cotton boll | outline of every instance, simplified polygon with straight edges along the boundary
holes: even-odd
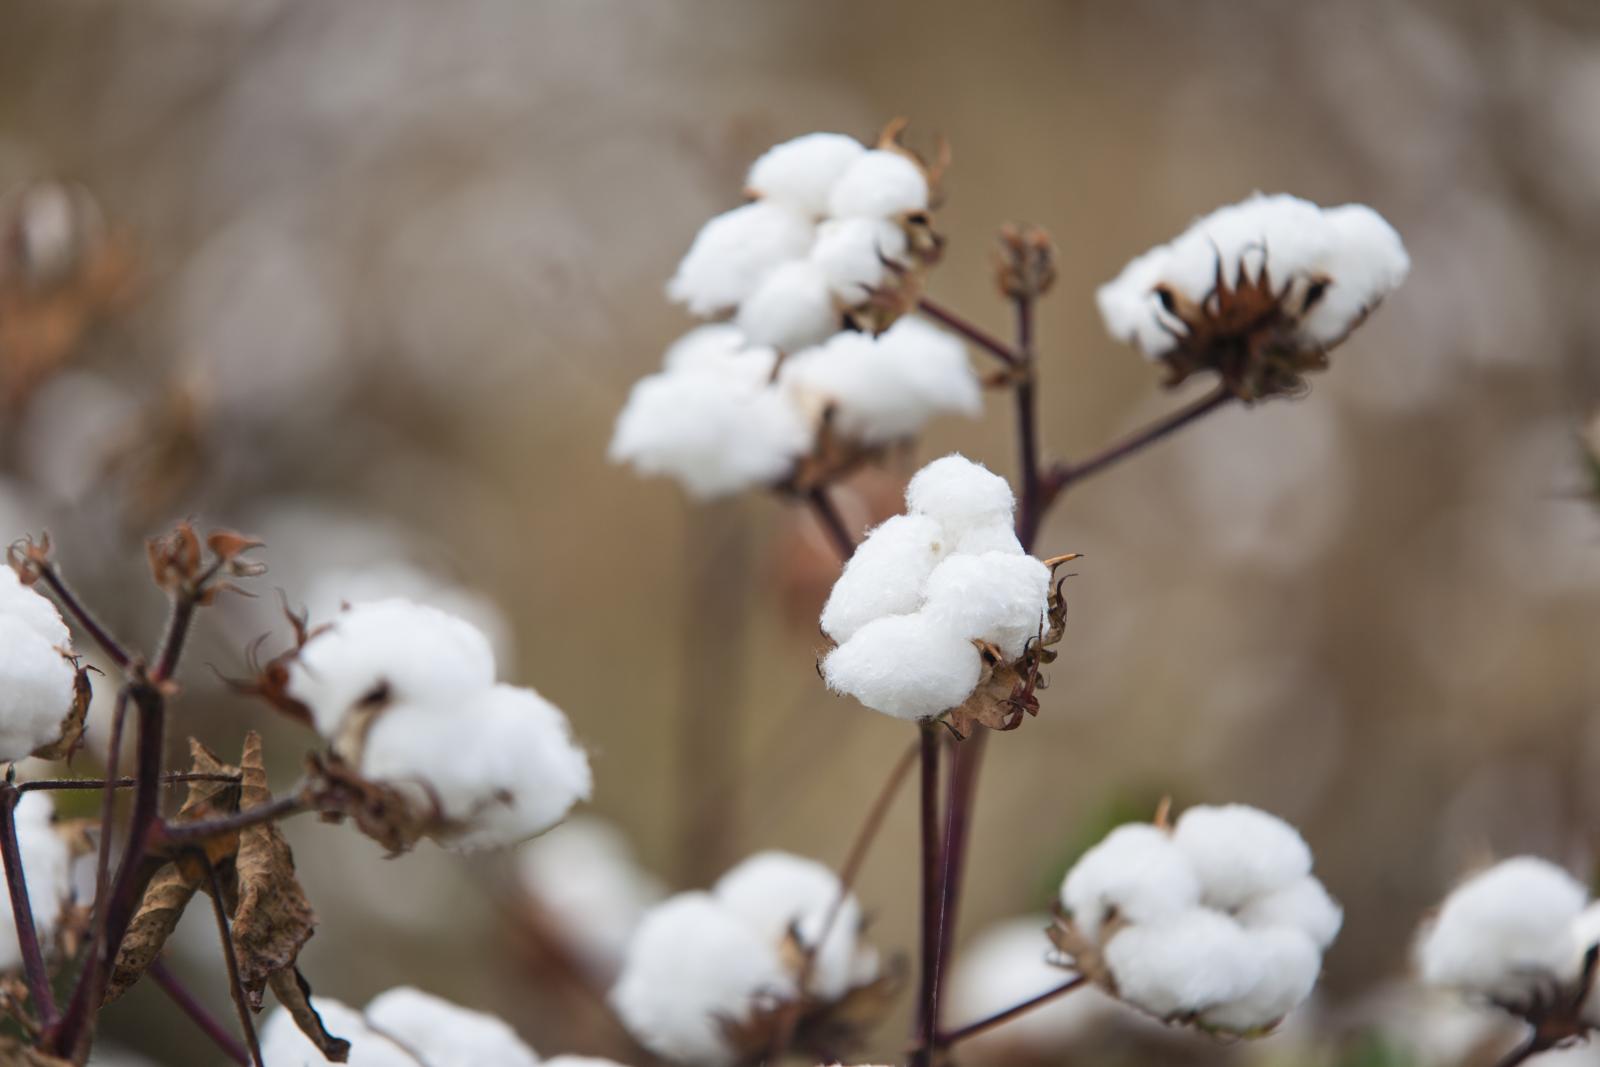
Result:
[[[929,516],[940,522],[948,534],[958,539],[969,530],[1010,521],[1015,503],[1011,488],[1004,478],[958,454],[953,454],[929,463],[913,477],[907,488],[906,501],[909,511]]]
[[[1328,251],[1310,269],[1329,280],[1321,299],[1310,307],[1301,324],[1308,336],[1323,344],[1334,344],[1349,331],[1363,314],[1404,281],[1411,263],[1398,234],[1386,220],[1365,205],[1352,204],[1328,210],[1323,216],[1333,235]]]
[[[1254,897],[1287,888],[1310,873],[1312,858],[1309,848],[1296,830],[1278,817],[1251,807],[1236,804],[1221,806],[1197,806],[1185,812],[1175,826],[1174,839],[1200,878],[1204,903],[1227,910],[1238,909]]]
[[[1013,523],[1007,520],[976,527],[965,531],[956,543],[955,551],[962,554],[976,555],[991,552],[998,552],[1013,555],[1024,555],[1025,551],[1017,537]]]
[[[806,257],[813,239],[813,225],[802,213],[776,202],[758,201],[718,215],[703,225],[667,287],[668,296],[697,315],[710,316],[734,307],[752,293],[770,271],[786,261]]]
[[[396,987],[370,1001],[364,1014],[370,1028],[396,1041],[430,1067],[537,1067],[538,1058],[505,1022],[489,1014],[466,1009],[411,987]]]
[[[4,607],[0,607],[0,762],[24,759],[35,750],[61,738],[63,721],[71,710],[75,694],[76,673],[69,660],[22,617],[8,613]]]
[[[70,633],[54,603],[32,587],[23,585],[15,571],[9,567],[0,566],[0,616],[13,618],[24,624],[47,643],[58,648],[70,651]]]
[[[1042,633],[1049,594],[1050,570],[1032,556],[993,552],[979,555],[956,554],[938,565],[927,580],[924,614],[964,637],[987,641],[999,646],[1008,661],[1020,656],[1029,641]]]
[[[1127,824],[1116,829],[1082,856],[1065,877],[1059,897],[1077,929],[1091,941],[1098,938],[1102,924],[1113,915],[1140,925],[1188,912],[1200,903],[1200,885],[1185,855],[1178,849],[1166,832],[1150,824]]]
[[[1070,974],[1048,962],[1051,946],[1045,934],[1051,919],[1044,915],[1010,920],[988,928],[956,954],[948,985],[946,1018],[956,1025],[988,1017],[1060,985]],[[1005,1059],[1005,1052],[1024,1050],[1041,1058],[1057,1053],[1117,1010],[1114,1001],[1082,990],[1048,1002],[987,1033],[976,1035],[969,1042],[974,1062]]]
[[[1111,939],[1104,952],[1120,998],[1161,1018],[1197,1012],[1244,997],[1262,980],[1264,964],[1244,930],[1228,916],[1206,908],[1192,908],[1156,922],[1125,927]]]
[[[918,165],[898,152],[876,149],[865,153],[848,168],[830,191],[829,214],[838,217],[857,217],[885,218],[927,210],[929,203],[929,189],[927,179]]]
[[[311,638],[300,651],[290,669],[288,692],[310,709],[316,729],[329,739],[337,738],[347,713],[360,702],[374,699],[422,704],[445,702],[492,685],[496,669],[492,647],[485,634],[465,621],[440,610],[397,598],[357,605],[339,614],[324,631]]]
[[[749,192],[811,216],[826,214],[831,189],[846,171],[867,152],[866,148],[853,138],[842,134],[817,132],[798,137],[769,148],[751,167],[745,184]]]
[[[810,253],[811,261],[823,272],[833,293],[842,301],[851,306],[863,303],[873,290],[883,287],[890,279],[890,264],[903,264],[907,251],[907,238],[902,226],[885,219],[859,217],[827,220],[819,226],[816,241]]]
[[[735,323],[754,344],[770,346],[784,352],[796,352],[825,340],[840,329],[841,317],[834,303],[828,275],[816,264],[803,260],[783,264],[773,269],[738,308]]]
[[[729,1067],[736,1059],[723,1029],[725,1022],[748,1023],[757,998],[793,998],[795,984],[776,948],[705,892],[687,892],[668,899],[648,913],[632,940],[620,977],[608,1000],[632,1036],[647,1049],[672,1061],[696,1067]]]
[[[1554,864],[1532,857],[1518,857],[1501,863],[1467,880],[1447,897],[1434,921],[1425,929],[1417,945],[1417,960],[1423,980],[1431,985],[1454,988],[1489,996],[1515,999],[1526,995],[1542,981],[1570,979],[1577,969],[1571,942],[1573,925],[1585,908],[1587,893],[1583,885]]]
[[[663,368],[670,372],[702,373],[752,387],[759,387],[769,382],[777,360],[777,354],[772,348],[754,345],[742,329],[731,323],[716,323],[695,327],[670,345],[663,358]]]
[[[981,672],[981,658],[971,641],[918,614],[885,616],[868,623],[824,659],[822,666],[824,680],[834,690],[854,697],[865,706],[895,717],[911,720],[928,720],[962,704],[976,686]]]
[[[1342,924],[1343,915],[1341,907],[1330,897],[1322,883],[1314,877],[1306,876],[1287,888],[1253,898],[1238,910],[1236,918],[1247,930],[1274,927],[1289,927],[1304,933],[1321,949],[1325,950],[1334,940]]]
[[[1314,989],[1321,967],[1321,954],[1310,938],[1299,930],[1286,928],[1246,930],[1245,937],[1259,964],[1260,972],[1257,981],[1244,995],[1211,1008],[1201,1017],[1207,1025],[1241,1033],[1256,1031],[1276,1023],[1304,1001]]]
[[[829,1000],[838,999],[855,984],[856,968],[861,949],[856,940],[862,919],[860,906],[854,894],[844,893],[837,874],[819,862],[782,852],[770,851],[753,855],[725,873],[711,890],[718,903],[749,925],[772,945],[782,945],[793,928],[804,946],[814,945],[830,912],[839,901],[838,911],[826,940],[816,950],[807,991]]]
[[[45,944],[53,937],[64,907],[72,892],[70,847],[53,825],[54,806],[47,793],[35,791],[23,794],[15,810],[18,849],[27,883],[29,903],[40,938]],[[10,895],[8,891],[0,893],[0,973],[21,969],[22,957]],[[0,888],[10,884],[0,876]]]
[[[1155,360],[1171,351],[1185,330],[1178,318],[1165,310],[1155,290],[1166,274],[1172,254],[1167,246],[1160,246],[1133,259],[1115,279],[1099,287],[1096,293],[1096,303],[1108,333],[1113,339],[1136,346],[1148,359]]]
[[[965,345],[951,333],[915,318],[903,317],[878,338],[878,350],[893,367],[907,389],[918,398],[929,412],[944,411],[975,416],[982,411],[981,386],[971,366]]]
[[[880,524],[858,547],[836,582],[821,615],[821,630],[837,642],[847,642],[865,624],[884,615],[911,614],[921,606],[924,587],[930,574],[949,551],[940,524],[922,515],[897,515]]]

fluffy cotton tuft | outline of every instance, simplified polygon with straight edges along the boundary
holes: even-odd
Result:
[[[924,587],[934,569],[949,552],[941,525],[933,519],[922,515],[895,515],[873,530],[856,549],[833,588],[821,614],[821,629],[836,642],[846,642],[869,622],[884,615],[915,613],[922,603]]]
[[[1208,908],[1193,908],[1152,923],[1131,925],[1116,933],[1103,952],[1121,998],[1160,1018],[1168,1018],[1215,1008],[1253,993],[1263,976],[1263,965],[1242,927],[1228,916]]]
[[[734,321],[753,344],[771,347],[785,353],[793,353],[823,342],[840,329],[842,317],[835,306],[830,278],[822,267],[807,259],[781,264],[771,271],[740,305]]]
[[[1258,972],[1255,982],[1244,992],[1209,1009],[1202,1017],[1207,1025],[1247,1034],[1274,1025],[1308,997],[1315,985],[1321,969],[1321,952],[1309,937],[1298,929],[1272,927],[1245,931],[1245,940]]]
[[[1247,901],[1237,912],[1237,919],[1248,929],[1287,927],[1299,930],[1311,939],[1319,949],[1324,950],[1331,945],[1342,925],[1343,910],[1331,897],[1318,879],[1308,876],[1298,880],[1287,888],[1255,897]]]
[[[755,161],[748,174],[746,185],[751,194],[783,205],[810,216],[821,216],[827,212],[831,190],[839,180],[868,150],[853,138],[843,134],[819,132],[800,136],[772,147]]]
[[[421,1061],[432,1067],[538,1067],[539,1059],[505,1022],[491,1015],[466,1009],[413,988],[400,986],[374,998],[362,1013],[328,997],[314,997],[312,1002],[328,1032],[351,1043],[348,1063],[354,1067],[415,1067]],[[326,1067],[331,1064],[300,1031],[287,1011],[279,1008],[267,1019],[259,1034],[265,1067]]]
[[[0,761],[17,761],[60,739],[64,721],[73,707],[77,672],[72,660],[69,633],[54,604],[31,588],[23,585],[11,568],[0,566]]]
[[[958,538],[971,530],[1009,523],[1015,507],[1015,497],[1005,479],[957,453],[931,462],[913,477],[907,488],[906,501],[909,511],[934,518]]]
[[[1450,894],[1417,943],[1417,960],[1422,978],[1428,984],[1511,1001],[1521,1000],[1545,984],[1572,980],[1580,957],[1574,952],[1573,935],[1588,898],[1584,886],[1561,868],[1534,857],[1518,857],[1501,863],[1467,880]]]
[[[1294,827],[1275,816],[1245,805],[1199,806],[1186,810],[1174,829],[1174,843],[1184,852],[1200,878],[1204,900],[1209,905],[1228,910],[1243,907],[1251,898],[1285,889],[1309,874],[1313,862],[1309,848]]]
[[[1153,360],[1172,352],[1187,329],[1163,297],[1163,291],[1196,306],[1204,303],[1220,274],[1228,286],[1236,285],[1241,268],[1252,281],[1264,267],[1274,290],[1286,293],[1280,305],[1298,327],[1307,348],[1332,347],[1405,278],[1410,264],[1397,232],[1373,210],[1360,204],[1325,209],[1295,196],[1260,194],[1200,218],[1178,238],[1132,259],[1117,278],[1100,288],[1096,299],[1108,332],[1117,339],[1134,345]]]
[[[883,149],[875,149],[865,153],[848,168],[832,188],[829,199],[829,213],[837,217],[888,218],[926,210],[929,205],[929,184],[921,167],[901,153]]]
[[[27,884],[29,903],[41,941],[48,946],[55,933],[64,909],[72,895],[70,846],[53,826],[54,806],[47,792],[34,791],[22,795],[15,809],[18,848]],[[22,957],[11,900],[8,890],[0,895],[0,974],[21,969]],[[9,885],[0,874],[0,887]]]
[[[922,614],[882,616],[859,628],[850,639],[830,652],[821,665],[825,682],[834,690],[853,696],[864,705],[894,717],[911,720],[928,720],[962,704],[976,686],[981,672],[981,657],[971,639],[938,624]]]
[[[881,219],[861,217],[829,220],[818,228],[816,241],[810,253],[811,262],[821,269],[835,295],[849,305],[858,305],[889,280],[892,265],[904,264],[908,243],[905,231],[896,223]]]
[[[757,201],[718,215],[703,225],[666,289],[670,298],[685,305],[695,315],[710,316],[735,307],[755,290],[771,271],[786,262],[807,256],[815,233],[811,222],[802,212],[778,202]]]
[[[936,567],[927,580],[925,613],[944,627],[998,645],[1008,660],[1020,657],[1028,641],[1043,633],[1050,582],[1050,569],[1032,556],[986,551],[977,555],[958,553]]]
[[[1127,922],[1148,923],[1193,909],[1200,902],[1200,885],[1186,857],[1164,830],[1148,824],[1129,824],[1117,828],[1080,858],[1063,881],[1059,900],[1080,932],[1092,940],[1098,938],[1102,923],[1113,916]]]
[[[495,683],[493,658],[487,638],[464,620],[406,600],[389,600],[353,606],[309,639],[290,666],[288,692],[311,709],[314,723],[338,753],[371,780],[385,783],[412,797],[419,813],[437,817],[436,838],[465,849],[510,845],[549,829],[592,790],[587,754],[574,741],[565,715],[533,690]]]
[[[796,987],[778,948],[705,892],[686,892],[668,899],[647,914],[630,944],[621,976],[609,995],[610,1003],[633,1037],[649,1050],[675,1062],[706,1067],[730,1067],[736,1057],[722,1024],[748,1022],[761,998],[791,999]]]

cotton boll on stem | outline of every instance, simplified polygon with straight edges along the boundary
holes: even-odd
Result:
[[[739,306],[735,322],[754,344],[772,347],[783,352],[796,352],[825,340],[840,329],[841,317],[835,305],[828,277],[820,267],[808,261],[796,261],[776,266]]]
[[[718,215],[703,225],[667,287],[668,296],[697,315],[710,316],[738,306],[780,264],[807,256],[813,239],[813,226],[803,213],[775,202],[757,201]]]
[[[806,991],[833,1001],[848,991],[858,972],[858,932],[862,919],[860,906],[853,894],[844,893],[837,874],[819,862],[781,852],[771,851],[753,855],[725,873],[711,890],[717,901],[773,944],[781,944],[793,929],[799,934],[802,949],[816,949]],[[836,902],[840,903],[825,942],[817,946],[815,942]]]
[[[1201,1011],[1247,996],[1263,978],[1264,967],[1244,930],[1228,916],[1206,908],[1193,908],[1151,923],[1130,925],[1114,935],[1103,952],[1120,998],[1162,1019]]]
[[[830,652],[821,665],[824,679],[833,690],[853,696],[865,706],[901,719],[929,720],[961,704],[977,685],[981,670],[981,657],[971,641],[918,614],[883,616],[861,627],[847,642]]]
[[[751,166],[745,185],[750,193],[814,217],[826,214],[831,190],[851,166],[867,152],[866,147],[853,138],[843,134],[819,132],[800,136],[770,148]]]
[[[924,586],[935,567],[949,553],[940,524],[924,515],[897,515],[877,527],[861,543],[836,582],[821,615],[821,629],[838,643],[850,640],[865,624],[885,615],[914,613],[922,604]]]
[[[836,217],[888,218],[927,210],[929,203],[928,181],[921,168],[909,158],[895,151],[875,149],[865,153],[846,170],[830,191],[829,214]]]
[[[1005,479],[958,454],[953,454],[932,462],[920,470],[912,479],[907,488],[906,501],[909,511],[929,516],[940,522],[950,536],[959,538],[969,530],[1009,521],[1015,508],[1014,494]]]
[[[1148,824],[1129,824],[1117,828],[1080,858],[1063,881],[1059,899],[1079,931],[1092,941],[1098,938],[1102,924],[1113,915],[1134,923],[1145,923],[1184,913],[1199,905],[1201,887],[1188,861],[1164,830]]]
[[[1008,661],[1020,657],[1028,641],[1041,634],[1048,605],[1050,570],[1042,562],[1030,556],[995,552],[978,555],[957,554],[940,563],[927,579],[925,613],[931,619],[966,637],[983,640],[998,646]]]
[[[1310,873],[1312,862],[1310,850],[1298,832],[1282,819],[1244,805],[1190,807],[1179,819],[1174,830],[1174,841],[1187,857],[1200,879],[1205,903],[1226,910],[1238,909],[1253,897],[1287,888]]]

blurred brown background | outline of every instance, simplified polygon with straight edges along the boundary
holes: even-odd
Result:
[[[1012,219],[1044,225],[1061,247],[1061,281],[1041,312],[1043,434],[1050,452],[1073,457],[1181,401],[1160,393],[1152,368],[1102,335],[1092,293],[1130,257],[1213,207],[1258,189],[1372,204],[1396,224],[1414,257],[1412,277],[1301,400],[1224,414],[1066,497],[1041,537],[1040,552],[1082,551],[1066,641],[1038,720],[994,741],[984,772],[964,931],[1044,905],[1068,859],[1116,812],[1226,798],[1262,805],[1300,824],[1348,918],[1323,987],[1336,1004],[1401,971],[1415,920],[1471,862],[1520,849],[1592,865],[1600,666],[1588,648],[1600,610],[1600,519],[1588,502],[1578,434],[1599,393],[1600,9],[1586,0],[1037,3],[677,3],[376,0],[4,0],[0,5],[0,192],[44,177],[83,183],[134,257],[132,288],[24,403],[0,415],[5,537],[48,527],[65,565],[123,632],[149,634],[162,608],[143,580],[139,537],[186,513],[268,535],[274,584],[303,600],[312,570],[404,557],[491,602],[508,622],[505,672],[564,706],[595,756],[596,810],[624,826],[646,864],[679,885],[702,884],[746,851],[775,845],[834,862],[910,730],[824,692],[811,667],[832,563],[803,512],[767,497],[704,506],[605,462],[610,425],[630,386],[688,324],[660,289],[700,223],[737,202],[744,167],[769,143],[818,128],[869,136],[891,116],[911,116],[913,144],[947,136],[955,153],[939,224],[950,244],[929,292],[998,332],[1010,328],[989,276],[991,234]],[[500,918],[496,862],[423,852],[391,863],[350,831],[302,820],[292,834],[323,923],[307,957],[318,990],[357,1003],[401,980],[507,1015],[541,1051],[584,1039],[540,995]],[[225,745],[270,713],[224,695],[204,665],[239,674],[247,640],[280,624],[270,597],[215,614],[190,665],[184,728]],[[915,916],[913,810],[901,802],[860,885],[881,945],[909,949]],[[108,1017],[117,1039],[172,1063],[203,1062],[168,1005],[144,993]],[[918,450],[923,460],[956,449],[1011,473],[1011,413],[997,395],[982,423],[940,422]],[[286,782],[311,738],[282,723],[271,737]],[[198,930],[191,974],[209,958]],[[892,502],[893,471],[873,491]]]

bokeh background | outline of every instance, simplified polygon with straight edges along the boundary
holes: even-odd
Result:
[[[744,167],[771,142],[819,128],[870,136],[890,117],[910,116],[913,145],[946,136],[955,154],[937,224],[950,241],[929,293],[999,333],[1011,329],[990,277],[993,233],[1008,220],[1043,225],[1059,245],[1061,280],[1040,311],[1043,437],[1050,454],[1075,457],[1179,403],[1149,366],[1102,335],[1092,293],[1129,258],[1211,208],[1257,190],[1371,204],[1396,224],[1414,257],[1412,277],[1300,399],[1225,412],[1066,496],[1045,527],[1040,552],[1081,551],[1067,636],[1039,717],[989,747],[961,934],[1046,907],[1065,864],[1118,817],[1147,817],[1157,801],[1245,800],[1297,822],[1348,917],[1311,1019],[1252,1050],[1094,1032],[1030,1062],[1433,1062],[1372,1044],[1368,1024],[1422,1030],[1427,1013],[1398,994],[1414,924],[1458,875],[1486,859],[1528,849],[1589,871],[1599,828],[1600,534],[1580,437],[1600,393],[1600,9],[1585,0],[1398,0],[970,4],[419,0],[4,0],[0,5],[0,189],[10,227],[0,333],[0,526],[7,538],[48,528],[69,575],[122,633],[150,640],[164,608],[143,574],[142,538],[183,515],[249,530],[268,541],[262,597],[212,612],[188,665],[179,729],[231,750],[246,726],[263,727],[283,783],[314,739],[224,689],[256,635],[287,639],[273,587],[324,616],[342,600],[397,591],[453,603],[497,633],[507,675],[565,707],[595,757],[597,812],[668,886],[700,886],[750,850],[779,846],[835,863],[910,731],[825,692],[813,670],[817,610],[837,567],[805,511],[771,496],[704,505],[606,462],[609,428],[631,385],[689,323],[661,288],[701,221],[737,203]],[[573,922],[532,922],[517,860],[421,851],[394,861],[348,829],[301,819],[290,832],[322,925],[304,960],[318,990],[356,1004],[402,980],[506,1016],[538,1048],[627,1054],[549,941]],[[994,395],[984,420],[938,422],[912,455],[854,483],[844,505],[857,526],[887,512],[916,462],[954,450],[1013,471],[1009,405]],[[894,811],[859,886],[882,946],[909,951],[915,922],[914,812],[907,796]],[[107,1015],[109,1038],[166,1065],[211,1062],[167,1002],[142,989]],[[176,963],[226,1012],[207,921],[184,930]],[[903,1030],[891,1020],[869,1053],[894,1056]]]

